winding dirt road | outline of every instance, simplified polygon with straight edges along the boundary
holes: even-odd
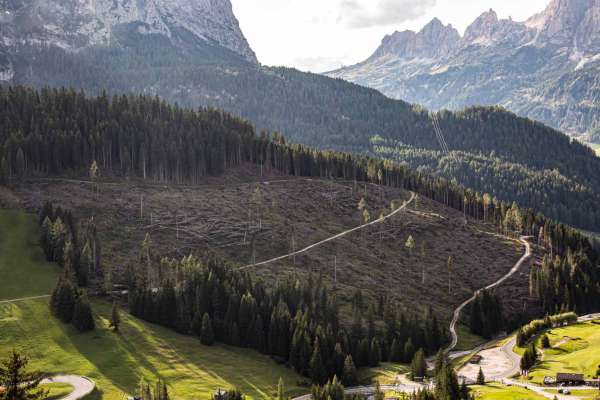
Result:
[[[238,269],[242,270],[266,265],[292,257],[309,251],[324,244],[340,238],[349,234],[363,229],[370,226],[381,223],[399,213],[408,207],[413,202],[416,197],[415,193],[411,192],[411,198],[400,207],[391,213],[383,217],[370,222],[345,231],[316,243],[315,243],[300,250],[290,253],[268,260],[257,263],[244,266]]]
[[[531,246],[527,240],[530,237],[522,236],[519,241],[525,246],[525,253],[508,273],[499,280],[483,288],[476,291],[473,296],[461,304],[454,312],[453,318],[450,325],[450,332],[452,339],[451,344],[446,348],[446,352],[449,353],[455,348],[458,342],[458,336],[456,330],[456,326],[458,323],[461,314],[464,308],[476,299],[479,294],[484,290],[492,289],[499,286],[507,280],[518,271],[521,267],[531,256]]]

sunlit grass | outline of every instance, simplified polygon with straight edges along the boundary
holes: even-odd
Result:
[[[488,384],[484,386],[471,386],[472,392],[477,400],[541,400],[546,398],[533,392],[521,387],[503,385],[494,383],[495,384]]]
[[[593,378],[597,369],[600,364],[600,325],[590,322],[576,324],[562,328],[553,329],[547,332],[551,344],[553,348],[544,350],[544,354],[541,361],[530,373],[530,378],[531,382],[542,384],[544,376],[555,377],[557,372],[574,373],[584,374],[586,378]],[[541,349],[541,336],[536,339],[536,346]],[[516,348],[517,353],[522,353],[523,349]]]
[[[108,329],[109,303],[101,300],[93,300],[97,328],[93,332],[82,334],[69,325],[62,324],[49,313],[48,298],[11,303],[0,304],[0,358],[5,358],[13,348],[30,357],[30,367],[51,374],[71,374],[87,376],[96,381],[97,389],[90,397],[94,399],[122,400],[125,394],[134,394],[142,378],[154,382],[160,377],[168,383],[173,398],[207,398],[219,388],[237,388],[253,399],[275,397],[279,377],[283,378],[289,395],[304,391],[296,385],[304,379],[291,370],[252,350],[221,346],[208,347],[201,345],[197,338],[177,334],[170,330],[141,321],[122,311],[121,334],[116,334]],[[0,277],[3,283],[0,287],[0,299],[18,298],[50,293],[58,275],[58,267],[45,262],[40,250],[36,246],[37,237],[35,217],[14,211],[0,211]],[[52,388],[57,392],[68,388],[57,386]]]
[[[46,262],[42,251],[38,244],[38,229],[36,216],[22,212],[9,210],[0,210],[0,280],[1,284],[0,293],[0,301],[2,300],[50,294],[58,276],[58,266]]]

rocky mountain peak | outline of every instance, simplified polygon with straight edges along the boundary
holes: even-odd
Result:
[[[498,16],[494,10],[490,9],[489,11],[485,12],[476,19],[471,25],[467,27],[463,40],[467,42],[472,42],[483,41],[487,40],[492,37],[493,33],[499,22]]]
[[[3,17],[0,44],[9,45],[24,41],[51,44],[67,50],[76,50],[89,46],[111,44],[116,31],[121,27],[128,26],[134,27],[139,34],[160,34],[172,38],[179,32],[186,31],[190,33],[196,38],[223,46],[241,55],[249,61],[256,63],[256,57],[246,40],[235,17],[230,0],[64,0],[60,1],[33,0],[26,2],[0,2],[0,13]]]
[[[491,9],[485,12],[472,23],[466,30],[462,42],[463,46],[475,45],[492,46],[501,43],[522,44],[532,39],[534,35],[523,23],[513,21],[511,18],[505,19],[499,19],[497,13]]]
[[[577,35],[581,27],[587,33],[593,33],[594,29],[590,32],[591,24],[596,24],[595,31],[597,33],[598,21],[597,17],[600,12],[600,1],[596,0],[553,0],[544,11],[534,16],[525,22],[527,26],[537,30],[539,34],[539,40],[545,41],[552,44],[563,45],[566,43],[571,43]],[[589,41],[589,38],[581,37],[582,41]]]
[[[457,30],[450,25],[445,26],[439,19],[435,18],[417,33],[409,30],[395,33],[384,38],[380,46],[376,51],[371,58],[378,58],[384,56],[395,56],[405,59],[424,58],[428,59],[445,57],[453,51],[457,47],[460,40],[460,36]]]

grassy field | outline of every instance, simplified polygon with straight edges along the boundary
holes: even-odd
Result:
[[[471,350],[487,342],[487,340],[482,337],[472,334],[467,326],[463,325],[457,325],[458,342],[455,351],[462,351]]]
[[[530,376],[532,382],[542,384],[544,376],[555,376],[557,372],[578,373],[584,374],[588,378],[594,377],[597,369],[600,364],[600,325],[590,322],[586,322],[573,325],[569,327],[554,329],[547,333],[553,349],[544,350],[544,354],[541,363],[531,371]],[[541,338],[537,338],[536,347],[541,348],[540,344]],[[515,349],[520,353],[524,350],[522,349]]]
[[[35,216],[19,212],[7,210],[0,210],[0,281],[2,285],[0,289],[0,300],[12,299],[50,294],[56,282],[58,266],[45,262],[44,255],[37,242],[37,220]]]
[[[48,390],[48,396],[45,400],[54,400],[59,399],[67,395],[73,391],[73,387],[67,384],[59,383],[53,383],[49,384],[41,385],[44,390]]]
[[[196,338],[176,334],[167,329],[142,322],[122,312],[122,334],[116,334],[108,329],[107,316],[110,312],[110,305],[98,301],[93,304],[98,326],[93,333],[79,334],[71,325],[64,325],[51,316],[45,300],[35,300],[20,303],[0,305],[0,354],[5,355],[14,347],[31,358],[32,367],[50,373],[64,373],[86,375],[97,383],[99,389],[94,398],[122,400],[124,393],[133,394],[142,377],[153,382],[159,377],[168,382],[172,393],[177,398],[205,398],[219,388],[236,387],[253,398],[266,398],[275,395],[279,376],[283,378],[289,391],[298,392],[300,388],[295,385],[303,379],[288,369],[278,366],[267,357],[250,350],[221,346],[203,347]]]
[[[223,346],[205,347],[195,338],[176,334],[169,330],[140,321],[122,312],[122,334],[115,334],[107,328],[107,316],[110,312],[110,304],[97,300],[93,302],[97,326],[95,332],[80,334],[72,326],[62,324],[50,315],[46,298],[13,303],[0,304],[0,358],[6,357],[13,347],[31,358],[31,367],[53,374],[65,373],[89,376],[97,383],[98,389],[91,398],[122,400],[124,393],[133,394],[142,377],[153,382],[159,377],[167,381],[175,398],[206,398],[217,389],[236,387],[252,398],[268,398],[275,394],[279,377],[283,377],[290,395],[302,391],[297,385],[303,378],[253,351]],[[3,284],[0,288],[0,299],[31,296],[50,292],[58,274],[58,267],[44,262],[36,244],[35,218],[19,212],[1,211],[0,226],[2,251],[0,255],[0,274]],[[66,388],[52,388],[58,391]]]
[[[361,383],[366,385],[378,382],[383,385],[396,383],[398,374],[404,374],[409,372],[409,366],[407,365],[388,363],[382,363],[379,367],[360,370],[358,378]]]
[[[600,393],[598,390],[573,390],[575,391],[570,391],[570,395],[579,398],[579,400],[593,400],[597,398]],[[554,394],[558,394],[558,390],[556,389],[550,389],[546,392]]]
[[[471,388],[476,399],[481,400],[546,400],[544,396],[539,395],[524,388],[512,386],[510,387],[495,383],[493,384],[489,384],[485,386],[472,386]]]

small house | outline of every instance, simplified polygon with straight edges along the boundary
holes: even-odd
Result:
[[[556,383],[561,384],[575,385],[580,384],[585,384],[584,374],[564,373],[557,373],[556,378]]]

